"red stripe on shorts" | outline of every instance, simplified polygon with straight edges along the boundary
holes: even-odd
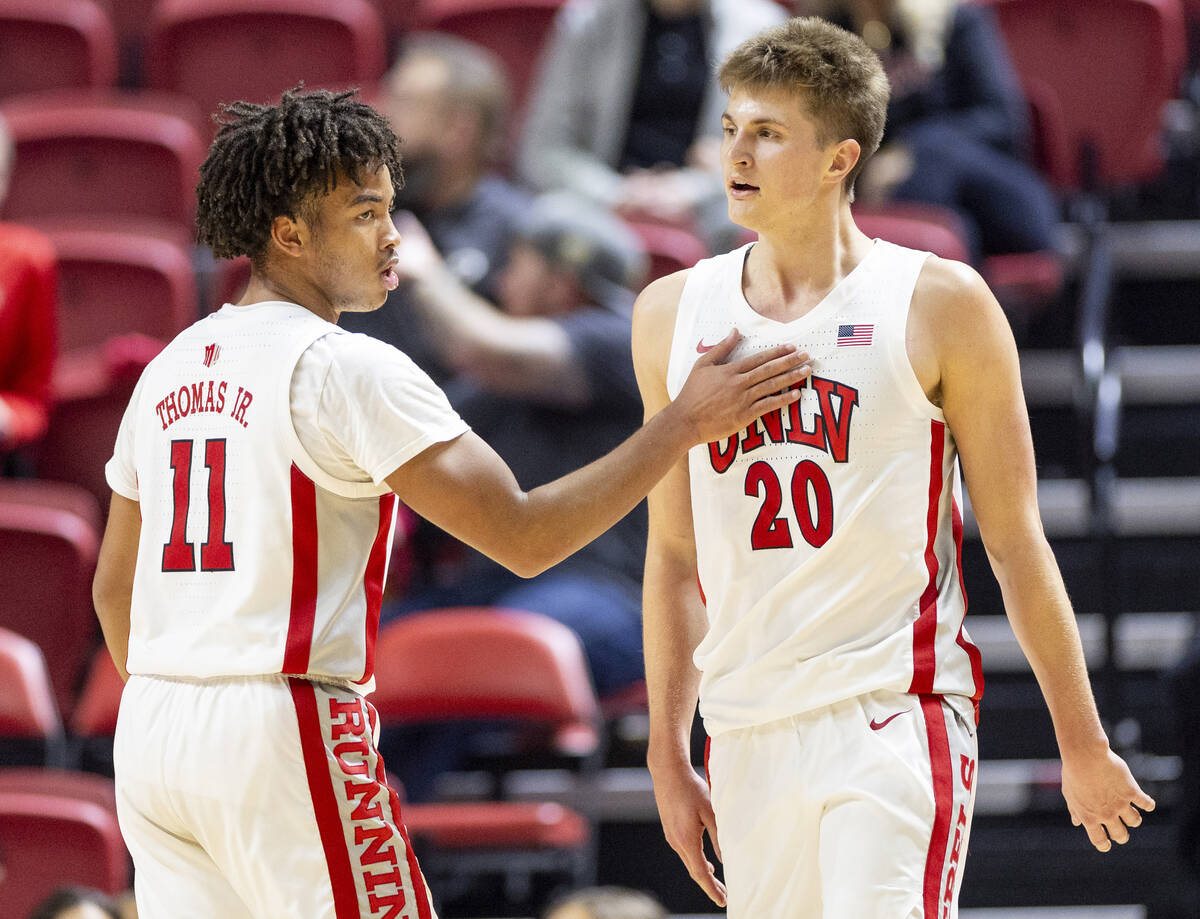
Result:
[[[924,874],[923,893],[923,916],[927,919],[937,919],[942,898],[942,878],[948,849],[953,803],[953,771],[942,699],[939,695],[925,694],[920,697],[927,733],[935,807],[935,813]]]
[[[291,604],[282,673],[305,674],[308,670],[316,610],[318,549],[315,484],[293,464],[291,468],[291,491],[293,566]]]
[[[334,901],[336,919],[359,919],[360,913],[357,888],[346,841],[343,821],[332,782],[324,735],[318,711],[315,690],[311,683],[300,679],[289,679],[289,685],[296,710],[300,738],[308,785],[329,875]]]
[[[978,725],[980,717],[980,703],[984,690],[984,679],[980,649],[968,639],[964,631],[963,624],[961,624],[955,641],[966,653],[970,662],[974,689],[971,699],[973,704],[975,721]],[[952,499],[952,528],[956,551],[957,572],[963,603],[964,624],[968,603],[962,569],[962,550],[963,522],[961,513],[956,500]]]
[[[388,540],[396,504],[396,494],[390,493],[379,498],[379,516],[377,532],[369,554],[364,579],[366,609],[364,673],[359,683],[365,683],[373,677],[375,650],[386,569]]]
[[[913,676],[908,692],[918,694],[932,693],[936,668],[935,645],[938,615],[937,610],[939,562],[936,553],[936,540],[938,533],[939,506],[943,487],[943,463],[945,444],[945,423],[931,421],[930,471],[927,514],[927,539],[924,557],[929,576],[927,584],[920,600],[920,613],[913,625]]]
[[[393,821],[403,840],[411,884],[416,898],[419,919],[433,919],[429,893],[403,821],[402,810],[398,795],[388,782],[383,756],[376,749],[376,782],[386,790]],[[375,734],[378,716],[374,706],[365,701],[372,737]]]

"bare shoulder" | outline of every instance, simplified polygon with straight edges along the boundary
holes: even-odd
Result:
[[[632,335],[635,362],[649,360],[655,363],[661,358],[663,369],[668,354],[680,300],[690,269],[685,269],[652,281],[639,295],[634,306]]]
[[[986,283],[976,270],[964,263],[932,256],[926,260],[917,281],[910,311],[908,335],[910,353],[915,359],[922,350],[944,367],[946,358],[953,354],[973,351],[980,347],[1008,346],[1013,340],[1006,317]]]

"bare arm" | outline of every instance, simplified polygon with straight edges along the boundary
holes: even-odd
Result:
[[[628,513],[691,445],[726,436],[765,412],[794,401],[796,393],[782,390],[806,375],[801,356],[788,346],[729,363],[723,363],[737,342],[733,334],[697,364],[678,400],[657,414],[611,453],[568,475],[525,493],[506,465],[478,436],[468,433],[452,441],[429,448],[401,466],[387,478],[388,484],[413,510],[516,573],[529,577],[547,569],[596,537]]]
[[[697,702],[700,675],[691,656],[708,629],[698,585],[687,457],[679,459],[649,495],[649,529],[643,591],[643,635],[650,718],[648,761],[665,838],[683,861],[692,878],[718,906],[724,906],[726,894],[703,850],[703,835],[706,830],[717,847],[717,828],[706,786],[692,767],[690,752],[691,727]],[[671,403],[666,388],[666,366],[678,294],[672,287],[673,300],[642,300],[635,314],[633,336],[635,365],[647,417],[652,417]]]
[[[530,398],[565,406],[583,405],[589,397],[587,376],[579,360],[573,354],[569,337],[559,324],[545,317],[508,315],[469,289],[445,265],[424,228],[411,214],[401,214],[396,221],[402,240],[397,249],[397,273],[411,283],[412,302],[441,358],[456,371],[467,374],[492,391],[504,395]]]
[[[1014,631],[1033,670],[1050,711],[1063,764],[1063,789],[1074,823],[1083,824],[1093,844],[1102,851],[1129,839],[1128,828],[1141,824],[1139,809],[1152,810],[1155,802],[1139,788],[1123,761],[1110,750],[1094,701],[1075,620],[1057,564],[1042,529],[1038,507],[1033,448],[1020,380],[1016,347],[1002,311],[976,273],[954,263],[937,261],[927,265],[919,284],[910,329],[916,339],[933,342],[941,406],[957,444],[976,519]],[[920,358],[913,360],[921,377]]]
[[[125,668],[129,641],[131,597],[141,528],[140,508],[138,503],[113,492],[107,524],[100,549],[93,586],[93,601],[108,649],[123,680],[127,680],[129,675]]]

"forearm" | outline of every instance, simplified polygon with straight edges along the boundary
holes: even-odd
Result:
[[[444,265],[439,264],[424,275],[413,280],[411,287],[413,305],[428,333],[428,337],[443,359],[456,370],[468,370],[478,353],[495,349],[495,343],[504,340],[506,328],[512,321],[468,288]]]
[[[1060,751],[1065,755],[1106,747],[1108,743],[1094,701],[1074,614],[1050,547],[1040,534],[1024,540],[1004,553],[991,556],[993,568],[1001,587],[1006,609],[1016,637],[1032,668],[1051,715]]]
[[[128,651],[130,628],[130,596],[126,594],[122,596],[94,596],[94,604],[107,648],[123,680],[127,680],[129,675],[125,667]]]
[[[527,492],[520,531],[524,550],[535,563],[535,574],[555,564],[596,538],[632,510],[684,454],[696,437],[679,413],[667,407],[609,454],[561,478]]]
[[[643,611],[643,638],[650,721],[650,734],[647,759],[651,772],[683,766],[691,768],[691,729],[698,697],[700,674],[693,662],[693,653],[707,632],[707,623],[694,572],[652,551],[648,553],[644,582]]]

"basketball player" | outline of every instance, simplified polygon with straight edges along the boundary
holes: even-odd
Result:
[[[348,94],[288,92],[277,106],[233,104],[201,170],[197,234],[220,258],[247,254],[254,265],[246,295],[182,332],[146,369],[129,404],[107,472],[114,493],[93,592],[109,650],[128,679],[114,745],[119,818],[136,866],[136,896],[142,918],[430,917],[434,914],[375,745],[376,711],[363,699],[373,686],[373,652],[396,499],[523,575],[533,574],[563,558],[621,518],[692,444],[726,435],[766,411],[787,406],[807,369],[790,345],[729,364],[733,335],[699,365],[679,399],[609,455],[542,488],[524,493],[502,461],[460,421],[438,389],[395,348],[334,326],[341,311],[377,308],[397,282],[395,248],[399,239],[389,214],[399,176],[396,139],[383,118]]]
[[[962,627],[966,604],[958,566],[961,527],[959,459],[1013,628],[1035,672],[1053,719],[1063,764],[1062,787],[1073,819],[1101,852],[1125,841],[1154,803],[1111,751],[1097,715],[1068,598],[1039,522],[1033,456],[1014,343],[1001,311],[979,276],[963,265],[867,238],[855,226],[849,209],[854,178],[881,140],[889,87],[878,60],[860,39],[817,19],[795,19],[744,43],[726,59],[720,77],[730,96],[724,117],[723,166],[731,217],[758,234],[758,241],[654,283],[639,297],[634,326],[635,360],[648,418],[679,398],[688,370],[735,325],[745,335],[736,354],[790,343],[812,355],[813,373],[798,404],[763,416],[738,434],[695,447],[651,493],[644,613],[651,732],[648,758],[665,835],[696,881],[719,906],[727,897],[702,849],[706,829],[723,860],[730,919],[954,917],[977,782],[975,724],[982,683],[978,651]],[[697,698],[710,740],[708,789],[691,768],[687,739]]]

